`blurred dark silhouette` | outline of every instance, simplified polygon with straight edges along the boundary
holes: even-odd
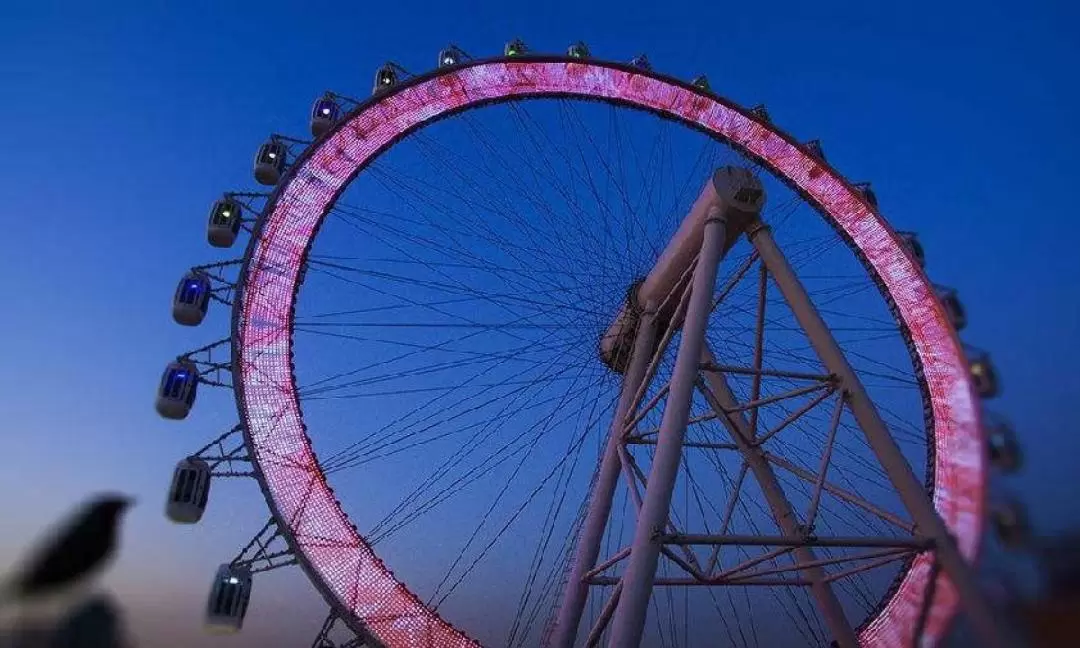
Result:
[[[58,531],[50,542],[43,544],[34,558],[29,561],[27,567],[12,580],[5,592],[4,599],[26,599],[32,597],[52,595],[92,575],[104,567],[115,551],[119,521],[121,516],[131,503],[130,498],[109,494],[96,497],[86,504]]]
[[[1036,600],[1022,607],[1021,613],[1034,647],[1080,646],[1080,532],[1073,532],[1044,542],[1037,550],[1038,560],[1044,584],[1044,591]]]
[[[0,611],[6,614],[6,621],[0,619],[0,648],[125,648],[129,645],[124,638],[122,616],[108,595],[81,596],[94,577],[104,569],[116,551],[120,520],[133,501],[123,495],[105,494],[94,497],[85,503],[33,551],[22,569],[15,572],[0,594]]]
[[[110,598],[99,595],[76,609],[61,623],[51,639],[50,648],[118,648],[126,646],[120,613]]]

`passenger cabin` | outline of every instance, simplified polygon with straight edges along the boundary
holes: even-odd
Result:
[[[278,184],[285,169],[287,153],[286,145],[275,138],[271,138],[258,149],[254,164],[254,176],[257,182],[264,185],[272,186]]]
[[[376,72],[373,87],[373,94],[377,95],[388,90],[392,87],[397,84],[398,80],[397,72],[392,64],[388,63],[380,67]]]
[[[520,56],[528,52],[528,49],[523,41],[519,39],[514,39],[507,43],[504,48],[504,55],[508,57]]]
[[[252,575],[250,569],[244,566],[225,564],[218,569],[208,597],[205,622],[207,629],[216,633],[236,633],[242,628],[249,602],[252,586]]]
[[[990,521],[996,535],[1003,546],[1012,549],[1022,547],[1026,542],[1029,536],[1030,528],[1025,508],[1018,501],[1008,500],[993,505],[990,515]]]
[[[869,182],[854,184],[855,189],[861,194],[863,198],[870,207],[876,210],[878,207],[878,201],[874,192]]]
[[[963,329],[967,323],[965,310],[955,290],[942,287],[935,287],[935,290],[948,318],[954,329],[958,331]]]
[[[974,384],[975,390],[980,397],[986,399],[996,397],[1000,392],[1000,384],[995,370],[987,354],[984,354],[971,360],[969,364],[969,368]]]
[[[709,82],[706,76],[702,75],[697,77],[692,80],[692,85],[702,90],[710,91],[711,89]]]
[[[441,50],[439,54],[438,67],[448,67],[456,65],[461,62],[462,58],[460,51],[458,48],[452,46],[445,49]]]
[[[234,244],[242,225],[242,206],[235,200],[227,196],[214,202],[209,212],[207,236],[211,246],[222,248],[228,248]]]
[[[987,442],[989,459],[993,465],[1004,473],[1012,473],[1019,469],[1022,463],[1022,454],[1012,426],[1005,422],[997,422],[987,427]]]
[[[174,296],[172,312],[174,320],[179,324],[186,326],[195,326],[200,324],[205,317],[211,297],[211,284],[209,278],[203,273],[196,271],[186,273],[180,281]]]
[[[166,505],[166,515],[171,521],[181,524],[194,524],[200,521],[206,509],[211,481],[211,468],[207,462],[194,456],[180,461],[175,468]]]
[[[827,160],[820,140],[815,139],[807,142],[804,145],[805,150],[812,156],[820,161],[824,162]]]
[[[583,59],[590,57],[590,52],[586,44],[582,42],[577,42],[569,47],[567,51],[567,57]]]
[[[186,418],[190,411],[195,400],[199,378],[198,370],[194,364],[185,360],[179,360],[169,364],[163,373],[156,401],[156,410],[163,417],[168,419],[179,420]]]
[[[921,268],[925,268],[926,262],[924,249],[918,239],[917,235],[912,232],[898,232],[902,243],[912,257]]]
[[[325,95],[315,101],[311,111],[310,122],[310,130],[313,137],[318,138],[330,131],[333,126],[339,120],[341,111],[339,106],[335,100],[329,95]]]
[[[640,69],[648,71],[652,69],[651,63],[649,61],[646,55],[642,54],[633,58],[630,63],[631,66]]]
[[[749,112],[760,120],[766,123],[771,123],[771,118],[769,112],[764,104],[760,104],[752,108],[751,108]]]

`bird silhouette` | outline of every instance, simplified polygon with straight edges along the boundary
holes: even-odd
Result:
[[[111,558],[115,550],[120,519],[132,502],[131,498],[114,494],[98,495],[86,503],[57,530],[51,540],[42,544],[23,570],[14,577],[0,595],[0,601],[21,601],[58,594],[99,571]]]

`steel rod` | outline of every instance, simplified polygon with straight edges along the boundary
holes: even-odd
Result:
[[[619,446],[619,455],[622,472],[627,483],[627,487],[632,501],[635,507],[635,514],[639,514],[642,507],[642,499],[638,485],[638,481],[633,469],[634,465],[633,459],[625,445]]]
[[[746,367],[714,363],[702,363],[701,368],[702,371],[717,371],[728,374],[737,375],[743,375],[799,379],[812,380],[824,382],[834,379],[832,375],[806,372],[799,372],[761,368],[757,369]]]
[[[684,560],[678,556],[666,546],[660,546],[660,553],[664,555],[687,573],[696,579],[703,580],[707,578],[706,574],[686,560]],[[682,546],[683,550],[688,550],[688,547]]]
[[[858,496],[827,482],[823,484],[823,490],[834,496],[882,519],[907,532],[913,532],[916,527],[913,523],[877,507]],[[813,473],[783,458],[766,452],[766,459],[771,463],[810,483],[814,483],[815,477]]]
[[[759,273],[758,300],[755,327],[755,340],[753,366],[756,371],[752,377],[750,402],[760,399],[762,376],[761,372],[763,359],[765,318],[768,274],[766,266],[762,262]],[[748,433],[751,440],[756,438],[757,434],[759,412],[757,407],[751,410]]]
[[[665,385],[643,406],[637,412],[625,425],[623,431],[624,434],[635,428],[659,403],[662,398],[669,392],[670,385]]]
[[[805,523],[808,529],[813,529],[820,503],[821,495],[830,463],[837,433],[844,406],[844,396],[842,392],[837,400],[836,407],[831,421],[825,448],[822,455],[818,473]]]
[[[871,570],[897,560],[904,556],[901,552],[893,555],[880,558],[834,574],[830,574],[827,581],[831,583],[836,581],[853,575]]]
[[[792,412],[773,428],[764,435],[754,440],[752,445],[759,447],[788,426],[800,417],[815,407],[834,393],[834,389],[830,389],[825,392],[815,397]]]
[[[710,575],[711,579],[729,579],[734,577],[740,572],[745,571],[763,562],[777,558],[792,551],[795,547],[781,547],[768,551],[761,555],[744,561],[731,568],[725,570],[717,574]],[[716,546],[718,549],[721,545]]]
[[[760,399],[753,400],[746,403],[722,410],[726,413],[730,413],[753,410],[765,405],[821,390],[831,388],[827,383],[820,383],[799,388],[780,394]],[[752,436],[747,436],[747,440],[751,440]]]
[[[683,448],[698,448],[722,450],[738,450],[738,446],[730,443],[685,442],[684,441]],[[651,439],[645,439],[638,437],[631,437],[627,439],[626,443],[632,445],[656,445],[658,441]]]
[[[732,545],[786,547],[863,547],[867,548],[878,547],[905,548],[925,550],[933,546],[933,542],[927,538],[892,538],[880,536],[828,536],[824,537],[789,535],[780,536],[744,535],[679,534],[662,536],[659,541],[668,544],[703,545]]]
[[[812,586],[812,581],[802,578],[770,579],[757,579],[714,581],[704,580],[698,580],[690,578],[681,579],[671,578],[658,578],[653,580],[653,586],[657,587],[666,586],[684,587],[701,586],[707,587],[734,586]],[[618,578],[610,577],[604,577],[601,582],[598,578],[598,584],[605,585],[614,585],[620,582]],[[613,638],[609,646],[623,646],[627,644],[616,644]]]
[[[723,301],[738,284],[745,275],[750,269],[759,256],[756,250],[754,250],[721,289],[718,293],[713,302],[711,308],[713,311]]]
[[[584,578],[591,578],[599,575],[608,568],[615,564],[620,560],[621,560],[630,554],[630,548],[626,547],[602,562],[585,574]]]
[[[599,645],[601,639],[604,631],[607,627],[618,603],[622,590],[622,583],[618,582],[615,586],[613,592],[603,607],[597,620],[586,639],[586,648],[592,648]]]
[[[772,575],[802,570],[812,567],[823,567],[846,563],[892,556],[894,560],[903,554],[910,553],[913,549],[900,547],[902,548],[884,548],[854,556],[843,556],[834,558],[818,559],[811,563],[787,565],[758,570],[746,575],[730,575],[726,572],[716,576],[719,578],[740,579],[740,578]],[[786,548],[787,552],[793,548]]]
[[[716,419],[716,415],[713,413],[692,417],[688,421],[688,425],[690,425]],[[631,439],[636,437],[639,438],[654,435],[659,433],[659,427],[641,431],[640,431],[633,437]]]

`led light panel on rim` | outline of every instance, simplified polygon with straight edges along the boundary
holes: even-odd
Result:
[[[291,329],[300,268],[321,221],[342,189],[360,169],[404,134],[450,113],[493,102],[554,95],[605,100],[655,112],[724,138],[791,183],[848,238],[882,284],[909,334],[927,387],[933,419],[934,504],[969,561],[976,555],[982,528],[984,463],[976,401],[958,341],[927,279],[888,224],[868,206],[858,191],[790,139],[727,102],[639,70],[595,62],[518,59],[480,62],[407,83],[351,114],[315,149],[299,160],[279,188],[249,248],[242,275],[242,295],[234,309],[235,383],[246,434],[267,500],[279,519],[289,522],[285,535],[316,584],[367,633],[387,646],[468,646],[476,643],[430,610],[393,575],[353,527],[326,482],[306,434],[293,378]],[[915,558],[891,598],[863,628],[859,637],[864,646],[910,646],[931,573],[931,555],[924,553]],[[957,606],[957,592],[945,576],[940,574],[924,635],[930,641],[941,639]]]

